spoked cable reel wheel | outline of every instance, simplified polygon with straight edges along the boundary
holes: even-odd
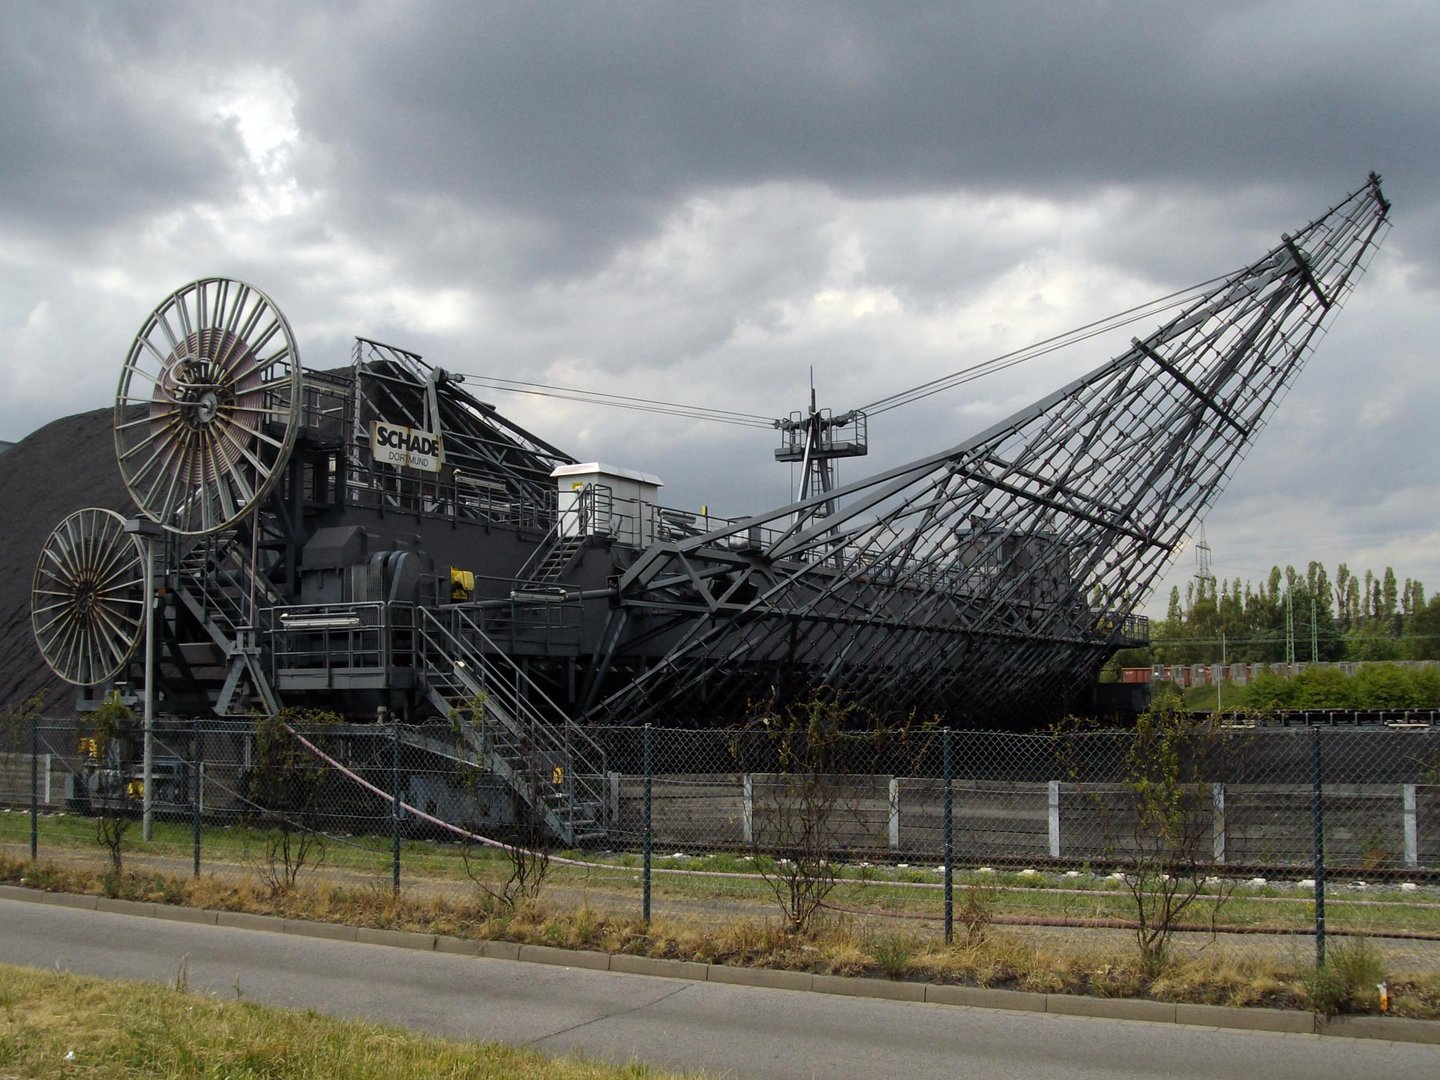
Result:
[[[43,545],[32,588],[32,629],[43,657],[52,670],[70,684],[89,686],[111,680],[124,668],[143,636],[145,617],[145,571],[141,543],[133,533],[127,532],[125,519],[109,509],[89,508],[76,511],[59,524]]]
[[[113,428],[121,474],[139,510],[172,533],[191,536],[211,534],[235,525],[265,498],[283,473],[296,440],[301,404],[301,365],[289,323],[267,295],[250,285],[226,278],[207,278],[187,284],[166,298],[147,318],[128,353],[117,391]]]

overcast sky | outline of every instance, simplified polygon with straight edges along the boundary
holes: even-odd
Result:
[[[842,411],[1249,263],[1360,184],[1372,168],[1383,175],[1395,227],[1360,287],[1205,524],[1216,574],[1258,580],[1277,562],[1396,570],[1440,591],[1440,384],[1433,343],[1440,320],[1440,8],[1431,3],[684,4],[377,3],[87,4],[51,1],[0,7],[0,320],[4,335],[0,439],[15,440],[57,416],[110,404],[128,344],[151,309],[178,285],[207,274],[242,278],[267,291],[292,321],[307,368],[346,364],[356,334],[402,345],[452,369],[778,416],[805,406],[812,366],[821,404]],[[776,433],[486,392],[483,396],[571,454],[660,474],[667,504],[737,515],[789,502],[790,467],[773,462]],[[843,464],[846,479],[952,445],[1118,352],[1139,327],[874,419],[871,458]],[[1196,569],[1188,547],[1169,580],[1184,582]]]

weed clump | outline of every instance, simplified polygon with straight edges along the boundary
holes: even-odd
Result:
[[[1380,1011],[1380,986],[1386,978],[1383,962],[1375,950],[1365,938],[1359,936],[1334,944],[1328,951],[1325,961],[1303,979],[1309,1007],[1322,1016],[1332,1016],[1344,1013],[1364,1013]]]

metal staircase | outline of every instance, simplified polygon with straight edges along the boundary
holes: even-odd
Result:
[[[533,554],[516,575],[516,582],[518,587],[552,586],[559,582],[571,567],[586,538],[599,526],[602,520],[608,521],[613,510],[611,493],[604,485],[586,484],[575,493],[573,504],[559,511],[555,522]]]
[[[177,552],[173,585],[176,596],[205,630],[228,670],[215,704],[216,715],[236,715],[232,710],[243,681],[247,680],[260,707],[270,716],[280,711],[280,703],[264,671],[257,635],[250,617],[250,599],[253,593],[259,603],[274,604],[278,597],[275,589],[257,568],[253,573],[243,551],[238,547],[236,530],[226,530],[197,539]],[[251,708],[240,711],[254,713],[254,700]]]
[[[552,543],[544,548],[543,556],[533,570],[523,578],[523,584],[528,586],[541,585],[548,586],[559,582],[572,563],[583,542],[583,537],[555,537]]]
[[[456,606],[437,610],[417,608],[416,640],[417,666],[429,700],[444,714],[452,717],[476,765],[494,773],[536,813],[540,814],[550,832],[565,846],[576,846],[604,837],[607,832],[608,779],[603,751],[488,638],[468,612]]]

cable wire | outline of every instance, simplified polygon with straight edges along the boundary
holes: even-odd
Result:
[[[1204,281],[1084,325],[883,397],[857,410],[871,417],[1040,357],[1082,341],[1140,321],[1183,304],[1228,278],[1227,274]],[[756,428],[775,428],[781,421],[761,415],[624,395],[463,372],[463,379],[489,389],[572,401],[650,413]]]
[[[490,389],[570,400],[638,411],[678,416],[740,426],[773,428],[775,423],[773,419],[759,415],[645,398],[627,396],[475,374],[465,374],[465,379]]]
[[[870,417],[1009,368],[1118,328],[1135,323],[1190,301],[1230,276],[1224,275],[1196,284],[1054,336],[978,363],[877,400],[860,408]]]

